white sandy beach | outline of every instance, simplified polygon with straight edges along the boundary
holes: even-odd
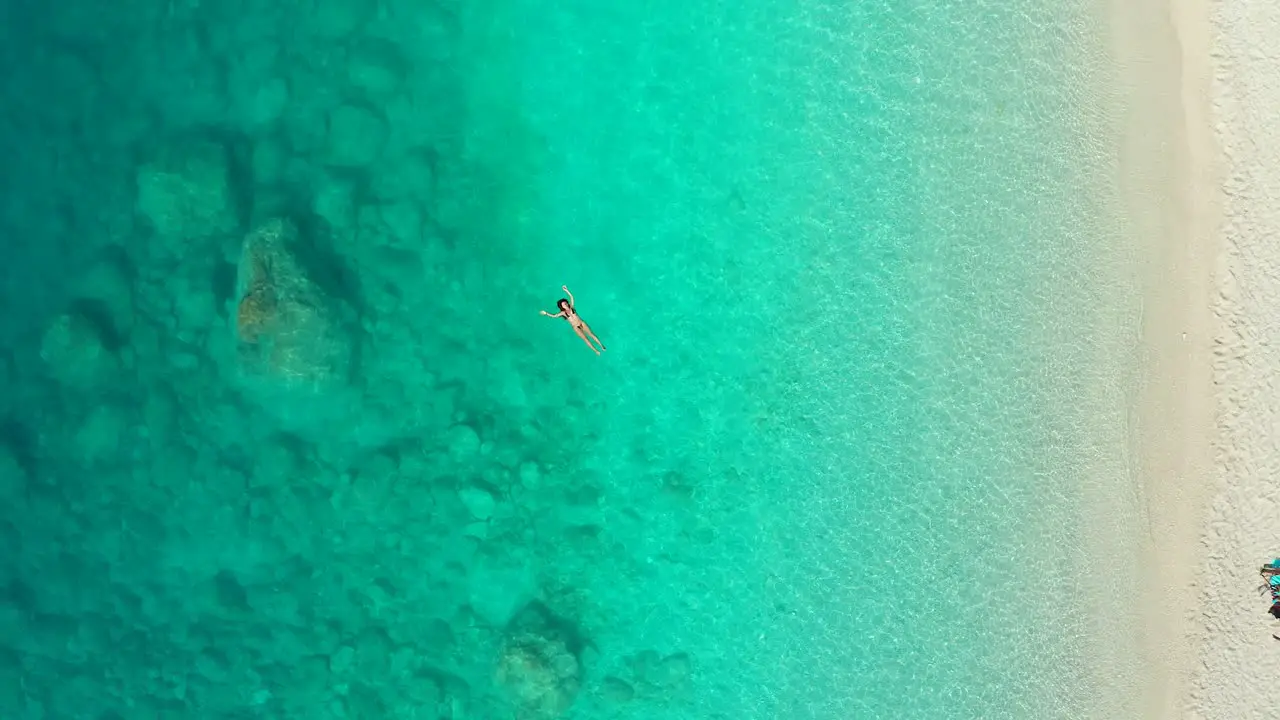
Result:
[[[1280,367],[1280,357],[1267,358],[1266,327],[1280,317],[1280,272],[1265,257],[1276,254],[1280,216],[1265,204],[1280,188],[1280,170],[1268,170],[1267,158],[1280,151],[1280,132],[1268,131],[1263,109],[1279,103],[1279,66],[1264,59],[1265,38],[1280,38],[1280,5],[1230,0],[1119,0],[1111,4],[1125,124],[1120,176],[1132,232],[1143,255],[1143,379],[1133,412],[1145,526],[1144,660],[1147,671],[1144,717],[1238,720],[1272,715],[1280,666],[1280,644],[1272,639],[1266,600],[1257,594],[1257,566],[1278,551],[1273,512],[1279,499],[1268,466],[1280,458],[1268,458],[1280,397],[1268,392]]]
[[[1221,200],[1220,243],[1214,270],[1214,334],[1212,374],[1215,404],[1216,438],[1210,501],[1205,511],[1201,550],[1199,608],[1194,620],[1195,668],[1190,678],[1185,716],[1210,720],[1274,717],[1280,697],[1280,641],[1280,624],[1265,613],[1270,602],[1260,591],[1259,565],[1280,555],[1280,349],[1275,341],[1280,337],[1280,128],[1275,119],[1280,107],[1280,7],[1277,3],[1223,0],[1213,3],[1210,19],[1211,121],[1221,160],[1221,176],[1213,194]]]
[[[1273,717],[1280,693],[1280,622],[1269,617],[1257,567],[1280,554],[1280,327],[1280,126],[1274,118],[1280,109],[1280,4],[1245,0],[1184,0],[1174,3],[1137,0],[1112,5],[1119,57],[1127,82],[1127,141],[1121,169],[1136,238],[1148,238],[1144,312],[1145,381],[1136,410],[1148,538],[1146,651],[1150,674],[1148,717],[1226,720]]]

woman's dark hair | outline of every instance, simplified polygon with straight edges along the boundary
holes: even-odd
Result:
[[[568,299],[562,298],[557,301],[556,306],[563,311],[564,310],[570,309],[570,303]]]

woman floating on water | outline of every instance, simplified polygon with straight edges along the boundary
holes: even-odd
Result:
[[[567,319],[571,326],[579,337],[599,356],[602,350],[607,349],[603,344],[576,312],[574,297],[567,287],[562,285],[562,290],[568,295],[568,299],[562,298],[556,302],[559,312],[553,314],[543,310],[539,312],[544,316]],[[601,346],[598,351],[592,342],[593,340]]]

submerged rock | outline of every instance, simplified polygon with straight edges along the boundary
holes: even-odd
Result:
[[[17,450],[8,442],[0,440],[0,501],[10,506],[22,499],[28,482],[28,474],[18,455]]]
[[[688,653],[678,652],[664,657],[651,650],[645,650],[626,660],[632,674],[634,682],[641,694],[647,697],[661,697],[670,699],[682,696],[689,691],[692,681],[692,661]]]
[[[315,3],[314,8],[304,14],[301,21],[305,28],[319,37],[331,40],[347,38],[357,33],[376,16],[378,7],[377,0],[323,0]]]
[[[75,310],[54,317],[41,338],[40,356],[52,378],[66,386],[79,390],[88,390],[99,386],[110,380],[119,368],[119,360],[108,342],[109,332],[97,319]]]
[[[387,123],[383,118],[368,107],[348,104],[339,106],[330,113],[328,119],[327,149],[326,160],[332,166],[351,169],[362,168],[374,163],[381,155],[387,141],[388,132]]]
[[[527,557],[480,553],[469,569],[467,576],[468,588],[468,604],[475,615],[491,627],[500,628],[508,626],[513,617],[537,595],[537,581]]]
[[[386,98],[393,95],[401,88],[408,71],[408,65],[397,45],[388,41],[377,38],[365,37],[351,47],[346,59],[346,68],[349,81],[353,87],[374,99]]]
[[[446,443],[448,447],[450,457],[455,463],[464,464],[474,462],[482,447],[482,442],[477,432],[468,425],[460,423],[449,428],[446,435]]]
[[[603,679],[601,687],[601,694],[606,701],[612,704],[624,704],[632,701],[636,697],[635,689],[627,682],[619,678],[613,676],[609,676]]]
[[[160,241],[168,246],[172,255],[179,256],[187,249],[185,242],[234,234],[239,227],[239,216],[230,177],[228,153],[223,145],[206,139],[166,145],[149,161],[136,170],[137,193],[136,210],[153,227]]]
[[[131,269],[125,257],[121,254],[104,256],[97,262],[74,284],[82,305],[94,304],[102,310],[106,319],[110,321],[119,335],[127,336],[135,321],[135,302]]]
[[[270,380],[283,386],[316,389],[342,383],[349,378],[354,352],[354,343],[342,312],[344,305],[340,300],[330,297],[310,278],[294,253],[298,232],[295,224],[286,219],[274,218],[264,223],[246,237],[239,262],[234,326],[242,371],[252,376]]]
[[[526,607],[512,622],[500,652],[495,680],[506,692],[522,720],[548,720],[559,717],[569,709],[581,688],[582,670],[578,652],[580,643],[571,630],[543,606],[536,603]]]
[[[459,495],[462,502],[474,519],[487,522],[495,512],[496,501],[493,495],[484,488],[476,486],[464,486],[459,491]]]

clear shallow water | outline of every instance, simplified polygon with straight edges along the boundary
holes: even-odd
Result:
[[[37,103],[9,137],[36,169],[71,160],[25,192],[67,213],[9,210],[4,219],[23,269],[5,289],[15,317],[8,416],[8,627],[4,703],[18,717],[512,717],[511,687],[573,701],[566,715],[583,718],[1107,717],[1128,695],[1132,624],[1112,603],[1126,591],[1135,499],[1127,492],[1124,353],[1131,302],[1115,227],[1105,218],[1107,155],[1096,38],[1087,17],[1032,5],[945,11],[919,3],[795,8],[674,4],[634,10],[494,1],[454,6],[327,4],[320,9],[144,3],[113,22],[147,40],[124,52],[99,36],[101,17],[30,10],[23,17],[42,44],[31,66],[87,107]],[[266,273],[275,301],[251,324],[242,312],[258,266],[241,237],[273,215],[298,223],[298,238]],[[560,323],[537,317],[566,282],[610,350],[598,360]],[[564,633],[539,626],[538,657],[556,669],[515,663],[526,603],[543,603]],[[525,700],[523,718],[555,715],[564,703]],[[287,351],[256,363],[259,331]],[[348,363],[317,379],[319,360],[345,351]]]
[[[609,380],[620,388],[605,414],[664,415],[659,429],[631,419],[597,446],[621,484],[633,484],[625,444],[661,435],[693,456],[708,487],[695,511],[719,532],[709,548],[724,576],[692,564],[680,580],[653,581],[651,593],[679,597],[698,578],[721,600],[700,616],[673,611],[665,622],[689,623],[687,643],[705,643],[737,661],[714,684],[703,714],[723,706],[727,716],[1080,716],[1092,713],[1084,609],[1065,589],[1080,584],[1069,559],[1087,543],[1078,524],[1095,471],[1125,503],[1123,465],[1112,456],[1091,465],[1098,448],[1079,425],[1083,417],[1124,407],[1105,347],[1126,335],[1121,321],[1091,349],[1075,344],[1133,296],[1083,274],[1115,258],[1088,175],[1105,169],[1098,145],[1105,119],[1087,106],[1091,39],[1086,18],[1046,8],[944,10],[903,4],[862,9],[809,7],[802,11],[670,9],[659,23],[567,11],[540,26],[536,11],[512,23],[532,27],[525,53],[548,63],[527,75],[531,112],[558,160],[547,213],[564,223],[555,242],[569,246],[555,257],[611,303],[602,313],[658,317],[640,360]],[[1103,447],[1123,445],[1123,424],[1100,422]],[[1107,388],[1108,398],[1093,404],[1091,381]],[[635,284],[614,298],[620,277]]]

